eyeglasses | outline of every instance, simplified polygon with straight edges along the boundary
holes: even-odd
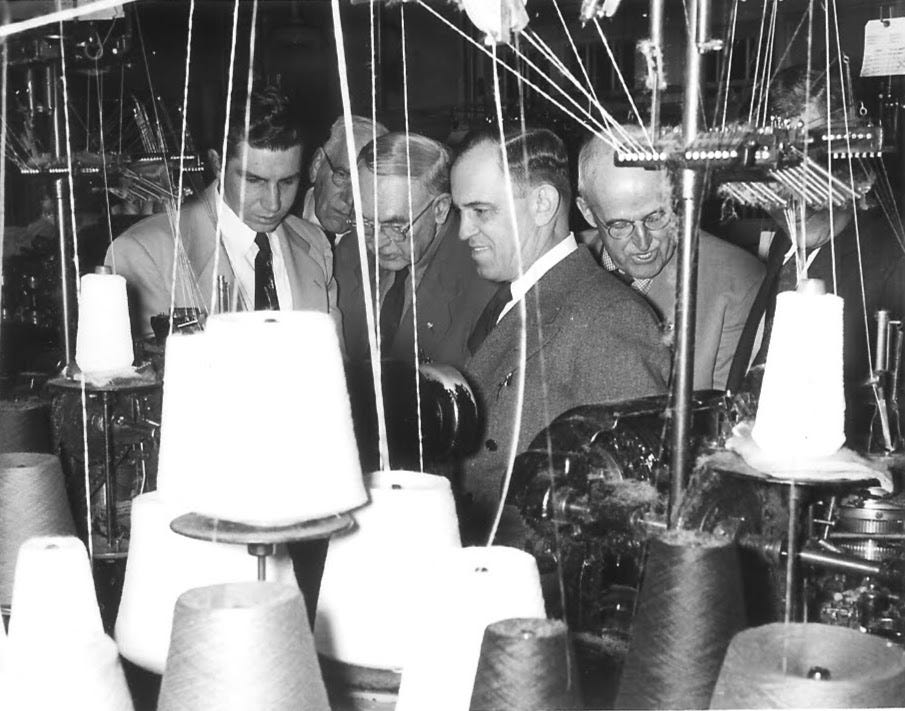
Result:
[[[646,230],[655,231],[662,230],[669,226],[673,219],[674,215],[672,212],[663,209],[659,209],[638,220],[617,219],[604,223],[604,228],[612,239],[623,240],[629,238],[634,232],[637,224],[642,224]]]
[[[418,221],[433,205],[434,201],[431,200],[407,224],[401,225],[390,222],[383,222],[379,224],[381,234],[395,242],[399,242],[406,239],[410,231]],[[370,237],[374,235],[375,223],[367,218],[362,217],[365,234]],[[354,215],[350,222],[354,225]]]
[[[348,186],[351,180],[350,172],[346,169],[342,168],[336,168],[332,163],[326,151],[324,151],[324,157],[331,172],[331,179],[334,185],[341,188]]]

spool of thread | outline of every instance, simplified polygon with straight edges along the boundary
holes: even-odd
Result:
[[[21,544],[34,536],[70,535],[75,533],[75,527],[66,491],[60,462],[55,455],[37,453],[0,453],[0,605],[6,606],[11,605],[16,562]]]
[[[75,646],[61,644],[21,647],[16,644],[4,671],[0,671],[0,707],[22,711],[55,711],[59,709],[90,709],[94,711],[133,711],[133,704],[115,643],[103,633],[94,635]]]
[[[59,645],[77,647],[96,635],[103,635],[103,628],[87,551],[82,541],[73,536],[49,536],[32,538],[22,544],[17,561],[9,630],[10,646],[15,650],[29,646]]]
[[[83,373],[103,373],[129,370],[134,359],[125,279],[120,275],[95,273],[82,275],[81,285],[75,361]]]
[[[385,471],[371,474],[365,478],[372,503],[355,513],[357,528],[351,532],[331,539],[323,575],[315,625],[315,641],[320,653],[349,664],[384,669],[400,669],[403,664],[412,606],[424,596],[424,567],[438,552],[460,547],[458,523],[450,482],[442,477],[407,471]]]
[[[9,400],[0,401],[0,453],[17,452],[36,452],[47,453],[51,452],[50,439],[49,403],[38,399],[33,399],[15,401]]]
[[[303,597],[297,588],[279,584],[254,582],[229,584],[193,589],[180,596],[176,606],[170,650],[160,692],[158,711],[218,711],[254,709],[273,711],[329,711],[327,696],[318,664]]]
[[[905,656],[901,647],[881,638],[836,626],[803,623],[789,624],[774,623],[746,630],[736,635],[728,648],[713,695],[710,708],[858,708],[901,707],[905,701]]]
[[[334,321],[328,315],[310,311],[222,313],[208,319],[206,332],[167,340],[158,489],[167,500],[186,510],[228,520],[257,525],[280,525],[321,518],[356,508],[367,502],[354,434],[341,354]]]
[[[396,711],[421,711],[425,709],[459,711],[468,707],[471,698],[485,628],[493,622],[516,617],[545,618],[545,609],[536,562],[530,554],[513,548],[494,546],[461,548],[438,555],[433,563],[424,565],[423,573],[426,584],[422,598],[412,608],[411,635],[408,639]]]
[[[804,292],[782,292],[778,297],[760,397],[752,437],[767,455],[785,459],[810,459],[828,456],[836,452],[844,442],[844,425],[845,403],[843,384],[843,300],[836,295],[815,293],[807,288]]]
[[[121,600],[115,625],[115,636],[123,657],[141,667],[162,675],[166,662],[175,603],[181,594],[192,588],[230,582],[254,581],[257,576],[257,562],[244,545],[214,543],[188,538],[173,532],[169,523],[184,512],[165,503],[157,491],[135,497],[132,503],[130,549],[127,561]],[[267,573],[269,580],[295,585],[294,569],[284,547],[278,547],[277,554],[268,558]]]
[[[491,624],[485,630],[469,711],[528,711],[550,709],[572,709],[583,708],[579,695],[577,669],[566,625],[561,621],[528,618],[505,620]]]
[[[736,547],[724,539],[692,531],[677,531],[651,541],[634,620],[632,636],[615,703],[616,708],[649,709],[671,708],[676,709],[703,708],[708,705],[726,648],[735,633],[744,627],[744,601]]]

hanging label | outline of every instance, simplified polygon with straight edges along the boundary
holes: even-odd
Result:
[[[874,76],[897,75],[905,74],[905,18],[890,18],[888,19],[868,21],[865,26],[865,33],[864,52],[861,73],[861,77]]]

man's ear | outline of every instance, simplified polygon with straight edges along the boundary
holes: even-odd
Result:
[[[221,169],[221,163],[219,154],[215,149],[211,148],[207,152],[207,159],[211,170],[216,177],[219,178]]]
[[[451,207],[451,197],[449,193],[442,193],[442,194],[434,198],[433,209],[434,220],[437,225],[441,225],[445,223],[449,215]]]
[[[530,199],[530,203],[535,225],[540,226],[547,225],[555,219],[561,202],[561,197],[559,191],[552,185],[548,183],[543,183],[531,189]]]
[[[308,177],[311,184],[315,182],[319,170],[325,158],[325,152],[323,148],[319,147],[315,151],[309,166],[309,173]]]
[[[597,222],[596,217],[585,199],[580,195],[576,197],[576,205],[584,218],[591,227],[597,227]]]

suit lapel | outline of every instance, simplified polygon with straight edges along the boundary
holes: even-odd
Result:
[[[210,309],[213,284],[214,261],[217,261],[217,275],[225,277],[230,286],[231,291],[235,292],[235,276],[224,248],[216,249],[217,243],[216,225],[218,200],[216,183],[212,183],[201,195],[197,201],[184,207],[181,214],[180,223],[182,242],[188,262],[192,269],[195,281],[199,288],[204,307]]]

